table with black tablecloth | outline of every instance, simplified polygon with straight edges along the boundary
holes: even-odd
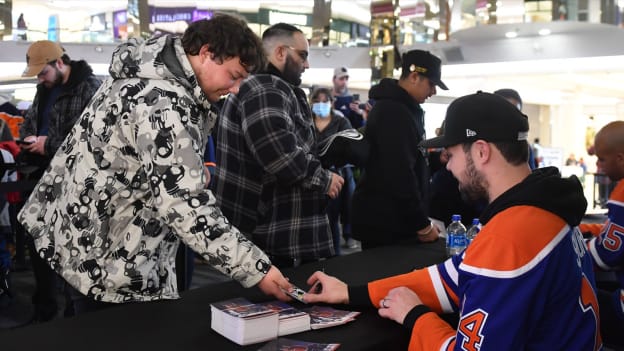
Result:
[[[210,326],[210,303],[241,296],[255,302],[267,301],[271,299],[256,288],[245,289],[235,282],[230,282],[215,284],[185,292],[180,300],[128,304],[104,310],[4,332],[0,336],[1,350],[148,350],[152,351],[193,350],[256,350],[265,343],[243,346],[239,346],[212,330]],[[371,280],[402,273],[443,261],[445,257],[444,244],[441,240],[435,243],[407,246],[394,246],[378,248],[301,266],[295,269],[284,270],[284,274],[295,284],[306,289],[305,281],[314,271],[324,269],[327,274],[333,275],[350,284],[364,284]],[[354,321],[340,326],[294,334],[284,337],[308,341],[341,344],[340,350],[406,350],[410,333],[397,323],[379,317],[376,309],[337,305],[334,308],[356,310],[363,312]],[[300,302],[289,303],[296,307],[306,307]]]

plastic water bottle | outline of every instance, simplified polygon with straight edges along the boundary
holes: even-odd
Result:
[[[452,217],[452,222],[448,225],[447,230],[447,254],[450,256],[455,255],[462,252],[466,248],[467,244],[466,234],[466,230],[465,226],[461,222],[461,215],[455,213]]]
[[[467,243],[467,245],[470,245],[479,232],[481,228],[481,225],[479,221],[479,218],[473,218],[471,226],[468,229],[466,233]]]

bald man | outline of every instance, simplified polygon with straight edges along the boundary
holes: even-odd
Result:
[[[624,299],[624,182],[619,182],[624,176],[624,121],[614,121],[605,126],[595,135],[595,153],[598,157],[597,166],[613,181],[618,183],[611,193],[607,204],[608,212],[608,220],[603,224],[580,224],[581,232],[590,233],[595,236],[588,241],[589,250],[597,266],[603,270],[614,271],[620,287],[614,291],[599,290],[598,295],[600,305],[601,325],[601,331],[606,345],[610,344],[624,346]]]

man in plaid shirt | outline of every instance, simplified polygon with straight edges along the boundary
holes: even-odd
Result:
[[[266,30],[263,35],[263,45],[270,61],[265,73],[252,76],[241,84],[238,94],[228,96],[218,119],[216,155],[217,166],[213,180],[214,191],[217,198],[217,204],[228,219],[269,255],[273,264],[281,268],[294,266],[334,255],[334,249],[326,211],[328,196],[332,198],[337,196],[343,184],[343,177],[323,168],[316,154],[315,134],[313,120],[305,93],[300,89],[301,75],[308,66],[308,43],[303,33],[297,27],[280,22]]]

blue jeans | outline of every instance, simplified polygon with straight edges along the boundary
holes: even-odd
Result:
[[[340,238],[341,231],[344,239],[347,240],[351,237],[351,205],[353,193],[355,189],[355,183],[353,175],[352,166],[344,166],[337,170],[337,173],[344,178],[344,183],[340,193],[335,199],[331,199],[327,208],[327,212],[333,239],[334,246],[336,255],[341,255]]]

